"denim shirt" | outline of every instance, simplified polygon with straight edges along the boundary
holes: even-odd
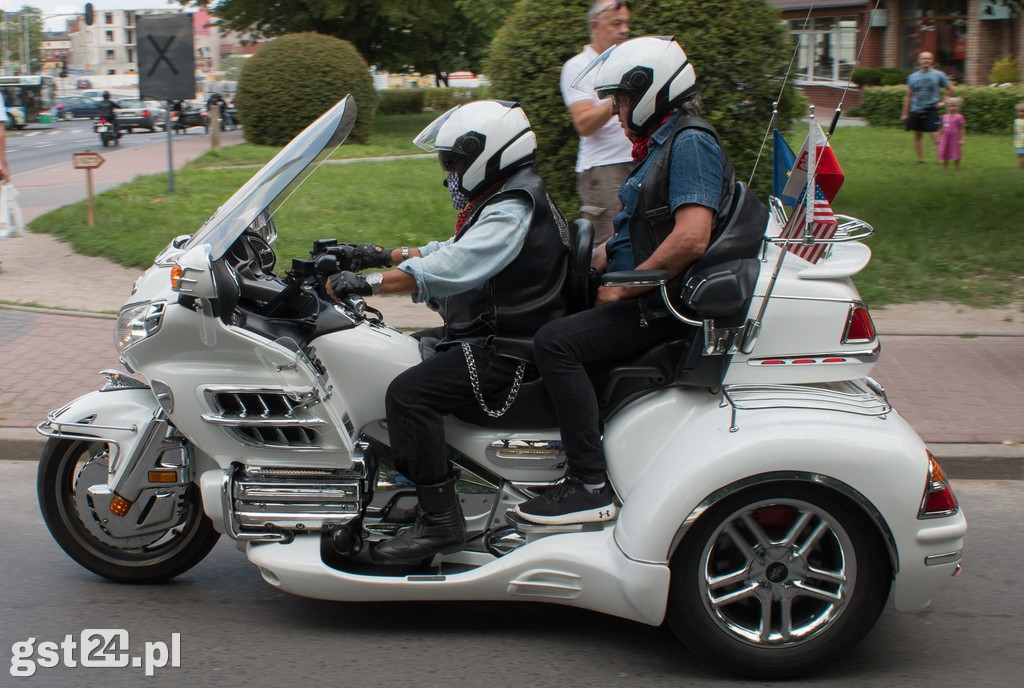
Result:
[[[433,241],[420,248],[422,257],[411,257],[397,267],[415,278],[418,290],[413,296],[413,302],[424,302],[435,312],[442,307],[439,299],[464,292],[498,274],[518,256],[530,227],[533,211],[532,203],[526,198],[513,197],[488,204],[481,212],[471,231],[457,241],[453,237],[444,242]]]
[[[674,140],[670,157],[669,188],[670,205],[673,212],[685,204],[699,204],[717,212],[721,194],[722,174],[721,152],[713,136],[704,131],[696,129],[684,129]],[[608,272],[630,270],[636,267],[629,241],[628,222],[637,205],[640,184],[646,177],[657,156],[671,135],[681,115],[676,114],[661,126],[650,139],[648,156],[631,174],[618,192],[623,209],[614,218],[614,235],[606,244],[608,259]]]

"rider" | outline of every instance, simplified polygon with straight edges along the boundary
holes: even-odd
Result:
[[[436,554],[462,550],[466,542],[465,524],[456,487],[457,476],[448,467],[443,416],[478,399],[494,395],[512,398],[530,358],[530,338],[543,323],[568,313],[562,288],[568,265],[567,224],[533,167],[537,140],[526,115],[516,102],[478,101],[453,108],[430,124],[413,142],[422,149],[437,152],[457,215],[454,237],[418,248],[386,249],[368,244],[361,246],[361,267],[399,267],[366,275],[346,271],[328,278],[326,292],[337,299],[349,294],[409,294],[445,317],[433,354],[392,380],[385,399],[388,428],[395,466],[415,483],[419,507],[415,522],[375,548],[374,557],[381,563],[417,562]]]
[[[221,93],[215,91],[208,99],[206,105],[207,111],[212,118],[212,108],[216,105],[219,109],[219,115],[224,125],[226,126],[230,125],[229,118],[227,111],[227,104]]]
[[[116,111],[117,105],[110,99],[110,95],[108,91],[104,91],[102,95],[102,99],[98,107],[100,114],[108,123],[115,134],[118,134]]]
[[[734,180],[732,164],[715,131],[700,117],[695,72],[681,47],[671,39],[645,37],[627,41],[606,51],[582,73],[595,73],[594,87],[601,98],[612,97],[612,108],[633,144],[633,157],[637,165],[618,192],[624,208],[614,219],[615,235],[595,251],[594,266],[599,272],[639,269],[662,269],[670,276],[669,294],[680,294],[679,276],[708,246],[713,226],[722,220],[717,210],[729,208]],[[567,457],[567,476],[539,496],[518,505],[515,511],[526,520],[547,525],[610,520],[617,514],[613,492],[607,481],[597,397],[586,368],[590,364],[639,353],[660,342],[685,336],[687,327],[668,314],[658,291],[648,287],[602,287],[598,291],[595,307],[546,324],[534,338],[534,356],[556,412]]]

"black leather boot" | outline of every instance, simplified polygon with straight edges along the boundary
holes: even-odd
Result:
[[[415,521],[411,526],[402,529],[396,536],[377,545],[373,553],[374,560],[380,563],[408,564],[421,561],[439,553],[447,554],[465,549],[466,540],[465,525],[459,498],[455,488],[455,477],[450,477],[445,482],[429,485],[416,485],[416,491],[420,509]]]

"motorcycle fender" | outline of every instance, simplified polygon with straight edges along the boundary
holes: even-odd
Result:
[[[929,458],[924,443],[894,410],[881,417],[807,409],[778,408],[742,411],[735,418],[729,405],[693,399],[704,391],[666,390],[616,416],[606,427],[605,444],[610,476],[623,503],[615,532],[617,544],[627,556],[638,561],[666,563],[692,523],[719,500],[754,483],[785,480],[813,482],[844,493],[870,515],[886,541],[896,571],[901,545],[916,541],[916,531],[890,532],[888,523],[905,523],[909,488],[923,490]]]
[[[89,393],[48,414],[47,420],[36,428],[43,435],[56,438],[100,440],[108,443],[110,455],[110,469],[109,484],[116,485],[130,464],[129,459],[137,454],[147,441],[152,427],[160,408],[151,390],[147,388],[121,388]]]

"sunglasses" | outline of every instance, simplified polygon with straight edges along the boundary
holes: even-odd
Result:
[[[627,9],[631,10],[630,3],[624,0],[615,0],[601,11],[616,10],[620,9],[624,7]]]
[[[617,10],[624,7],[629,10],[631,10],[630,3],[624,0],[615,0],[593,15],[594,20],[602,14],[610,10]]]

